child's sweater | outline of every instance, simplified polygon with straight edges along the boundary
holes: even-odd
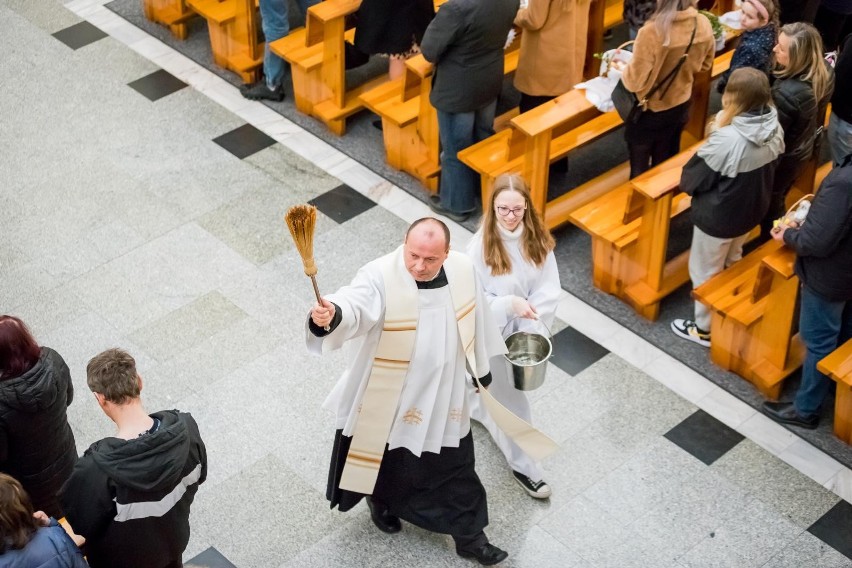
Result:
[[[751,67],[769,74],[771,69],[773,50],[777,40],[777,31],[775,25],[771,23],[751,31],[747,31],[742,34],[739,45],[736,49],[732,58],[730,68],[722,75],[717,84],[717,92],[723,93],[729,77],[735,69],[743,67]]]

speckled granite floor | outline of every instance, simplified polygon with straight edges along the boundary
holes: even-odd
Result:
[[[321,289],[330,291],[348,281],[360,265],[397,245],[409,221],[424,214],[425,207],[402,191],[257,104],[243,102],[235,90],[101,7],[102,1],[0,0],[0,69],[9,79],[0,93],[0,311],[24,317],[42,344],[56,348],[70,364],[76,389],[84,394],[86,360],[108,346],[122,346],[137,356],[149,410],[177,407],[195,415],[209,449],[210,473],[194,504],[187,565],[250,568],[407,565],[464,567],[447,538],[406,525],[400,535],[378,533],[363,506],[345,514],[328,510],[323,491],[332,432],[329,417],[318,407],[346,362],[341,354],[319,359],[304,354],[302,322],[312,294],[280,218],[288,205],[313,200],[321,209],[315,246]],[[535,502],[520,491],[486,432],[476,426],[477,469],[489,493],[490,539],[511,553],[505,566],[556,567],[852,566],[849,532],[852,524],[852,478],[848,469],[773,423],[585,303],[565,295],[555,340],[559,353],[542,388],[531,393],[535,421],[562,444],[559,452],[543,464],[555,493],[548,502]],[[90,397],[78,396],[68,411],[80,450],[113,430]],[[463,244],[468,232],[453,226],[454,243]]]

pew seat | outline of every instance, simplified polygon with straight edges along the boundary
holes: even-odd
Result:
[[[259,79],[264,53],[264,44],[258,41],[258,29],[257,0],[185,0],[187,5],[207,21],[213,59],[217,65],[235,72],[244,83],[252,83]]]
[[[187,38],[188,34],[187,22],[197,14],[194,11],[190,10],[185,0],[143,0],[143,10],[147,19],[160,24],[168,28],[175,37],[182,40]]]

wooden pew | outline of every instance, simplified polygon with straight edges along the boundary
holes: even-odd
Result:
[[[258,0],[185,0],[187,6],[207,20],[212,52],[215,63],[238,74],[244,83],[251,83],[258,80],[264,52],[264,44],[258,41],[258,19],[257,12]]]
[[[269,47],[272,51],[291,63],[291,69],[296,107],[302,112],[318,118],[335,134],[344,135],[346,126],[346,118],[363,109],[364,105],[361,95],[388,82],[387,74],[383,74],[359,86],[350,88],[346,85],[345,68],[344,41],[354,41],[354,28],[347,28],[347,17],[358,10],[361,0],[326,0],[309,8],[305,27],[294,30],[286,37],[271,43]],[[436,9],[447,0],[435,0]]]
[[[697,144],[667,161],[608,192],[570,213],[569,219],[590,234],[592,242],[593,280],[597,287],[626,301],[642,316],[652,320],[658,317],[660,300],[688,281],[688,251],[667,262],[666,251],[671,218],[687,210],[691,202],[690,198],[678,191],[682,167],[697,150]]]
[[[708,307],[712,312],[710,357],[714,363],[741,376],[750,382],[766,397],[776,401],[780,394],[784,378],[801,366],[804,356],[804,348],[797,335],[793,334],[793,321],[798,298],[799,282],[793,271],[795,256],[792,250],[772,240],[757,248],[741,260],[709,280],[693,291],[693,297]]]
[[[848,340],[831,354],[817,363],[817,369],[828,376],[837,383],[836,397],[835,402],[834,431],[836,436],[848,444],[852,444],[852,340]]]
[[[383,138],[388,165],[413,175],[431,192],[436,191],[440,167],[439,132],[436,112],[429,100],[432,82],[433,67],[421,54],[407,60],[405,74],[401,79],[385,83],[362,94],[360,98],[365,107],[381,117],[383,128]],[[504,60],[504,74],[510,74],[517,68],[520,42],[518,38],[506,49]],[[499,129],[500,125],[516,114],[514,110],[495,119],[495,128]]]
[[[188,32],[186,22],[197,14],[188,8],[186,0],[143,0],[143,10],[147,19],[156,23],[166,26],[175,37],[179,39],[186,39]]]

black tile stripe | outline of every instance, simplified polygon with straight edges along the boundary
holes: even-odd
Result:
[[[236,568],[236,566],[217,550],[212,546],[183,564],[185,568]]]
[[[552,339],[553,347],[553,353],[550,361],[565,372],[571,375],[576,375],[609,353],[608,350],[573,328],[568,327],[555,334]]]
[[[87,21],[84,21],[52,34],[57,39],[73,50],[76,50],[99,40],[107,36],[107,34]]]
[[[274,144],[275,140],[248,123],[214,139],[214,142],[238,158],[243,159]]]
[[[702,410],[698,410],[667,432],[664,436],[672,442],[707,465],[711,464],[717,460],[743,440],[745,437]]]
[[[155,101],[184,88],[188,86],[186,83],[164,70],[161,69],[146,76],[127,84],[132,88],[150,100]]]
[[[339,224],[341,224],[374,207],[377,204],[347,185],[343,184],[315,198],[309,202],[317,207],[320,212],[329,217]]]
[[[848,558],[852,560],[852,504],[844,500],[840,501],[807,529],[809,532]]]

